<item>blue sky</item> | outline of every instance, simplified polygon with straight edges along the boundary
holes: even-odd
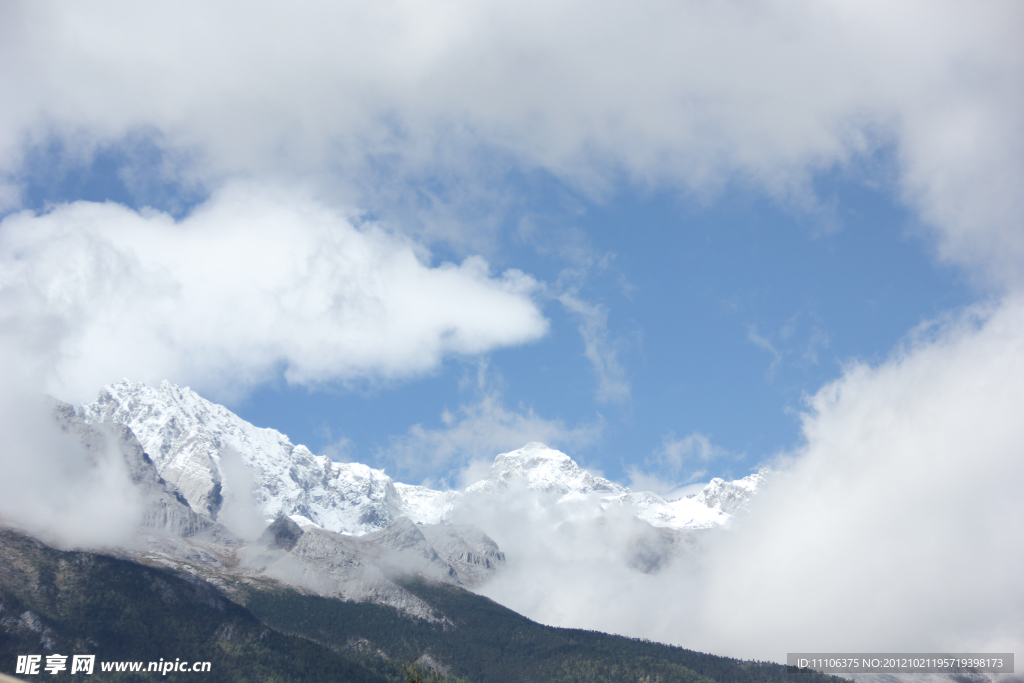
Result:
[[[206,11],[210,33],[197,32],[182,13],[127,12],[103,27],[80,9],[48,13],[26,4],[7,10],[13,38],[4,50],[12,106],[3,123],[4,204],[11,355],[32,350],[19,380],[80,403],[118,377],[188,384],[258,425],[277,428],[317,452],[385,467],[399,479],[457,487],[462,466],[535,439],[547,441],[609,478],[664,490],[715,476],[736,477],[801,446],[808,398],[856,364],[884,362],[916,326],[1013,291],[1017,279],[1020,143],[1016,53],[1005,27],[1013,5],[1000,5],[965,24],[958,5],[896,9],[731,4],[716,9],[646,6],[585,17],[573,2],[518,10],[498,4],[476,9],[455,3],[427,19],[409,6],[395,14],[360,11],[356,5],[288,12],[269,6],[234,24],[221,6]],[[295,265],[264,291],[262,274],[275,269],[272,251],[295,248]],[[315,214],[350,241],[325,252],[332,233],[302,222]],[[401,251],[407,258],[391,270],[372,265]],[[258,229],[246,223],[256,214],[279,216]],[[305,279],[316,253],[321,277]],[[406,306],[414,291],[430,299]],[[250,250],[267,260],[243,263]],[[276,32],[273,46],[255,37]]]
[[[936,261],[934,242],[915,214],[879,179],[894,175],[892,156],[882,149],[870,157],[812,175],[812,204],[795,206],[751,187],[729,186],[704,197],[620,181],[605,197],[587,197],[548,174],[507,180],[518,203],[495,216],[501,223],[485,255],[495,269],[518,268],[556,289],[572,286],[584,302],[603,310],[602,351],[617,367],[603,372],[621,388],[617,396],[601,396],[601,373],[588,358],[578,318],[550,296],[540,302],[551,328],[541,339],[488,353],[454,355],[422,375],[389,382],[328,383],[314,388],[289,383],[280,371],[227,405],[254,424],[278,429],[313,450],[390,469],[396,477],[457,487],[457,472],[467,459],[491,457],[490,444],[467,444],[455,459],[426,466],[395,459],[392,444],[414,424],[444,432],[443,415],[492,394],[513,412],[534,411],[537,416],[585,431],[585,436],[556,442],[584,465],[626,484],[635,468],[662,478],[662,485],[738,477],[801,442],[799,415],[808,409],[804,399],[841,374],[844,363],[882,361],[912,328],[985,295],[957,269]],[[99,152],[87,162],[68,168],[59,147],[41,150],[27,163],[24,205],[37,213],[65,201],[116,202],[140,211],[148,205],[182,218],[209,197],[158,177],[161,154],[145,136]],[[700,434],[715,448],[712,459],[684,447],[678,464],[659,459],[667,444]],[[431,245],[430,264],[462,260],[466,252],[443,243]],[[141,160],[144,172],[135,186],[124,181],[125,170]]]
[[[315,392],[278,382],[260,389],[234,408],[248,420],[287,432],[295,440],[322,447],[341,436],[353,440],[345,456],[387,468],[389,439],[415,424],[443,430],[441,412],[476,400],[480,392],[476,376],[480,362],[487,364],[488,382],[511,408],[531,407],[538,415],[572,425],[601,424],[594,441],[563,446],[575,459],[627,484],[631,464],[680,480],[746,476],[751,468],[800,442],[799,413],[806,410],[804,398],[840,375],[844,362],[882,360],[913,327],[972,301],[979,293],[954,269],[937,263],[914,215],[884,190],[866,188],[869,178],[822,178],[819,187],[831,206],[825,218],[784,206],[752,191],[732,190],[709,202],[689,200],[675,192],[652,193],[626,186],[607,202],[581,202],[572,216],[555,202],[540,202],[530,211],[562,240],[582,244],[600,265],[592,266],[582,282],[581,295],[607,310],[607,340],[630,392],[620,400],[599,400],[599,376],[584,354],[584,341],[572,316],[554,302],[543,307],[553,326],[545,339],[478,357],[450,359],[429,376],[380,389]],[[499,265],[520,268],[551,284],[556,281],[567,260],[512,238],[494,256]],[[656,462],[665,439],[681,439],[696,431],[724,451],[712,461],[703,461],[695,454],[677,471]],[[441,470],[423,476],[445,477]]]

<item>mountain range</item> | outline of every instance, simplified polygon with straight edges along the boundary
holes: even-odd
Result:
[[[506,564],[506,556],[491,537],[502,519],[527,500],[546,515],[530,514],[529,525],[555,524],[565,532],[586,524],[600,531],[607,520],[626,521],[626,535],[613,550],[629,568],[646,573],[658,571],[678,555],[698,547],[701,534],[724,525],[745,506],[768,476],[766,470],[734,482],[713,479],[700,493],[668,501],[651,492],[636,492],[582,469],[567,455],[537,442],[497,456],[483,478],[459,490],[442,491],[395,482],[382,471],[359,463],[336,462],[293,442],[276,430],[257,427],[190,390],[165,382],[156,388],[124,380],[101,389],[97,400],[76,409],[54,400],[52,411],[58,425],[97,452],[105,439],[121,452],[143,501],[140,533],[134,545],[117,548],[119,555],[198,574],[216,583],[239,581],[253,586],[268,580],[320,595],[390,605],[420,618],[433,619],[432,611],[401,587],[394,578],[411,574],[472,589],[484,584]]]
[[[0,528],[0,672],[15,673],[18,656],[37,655],[88,653],[96,657],[94,672],[85,679],[112,683],[152,681],[159,676],[147,670],[149,662],[210,662],[208,672],[165,671],[158,680],[218,683],[341,681],[352,683],[395,683],[419,680],[437,683],[652,683],[787,683],[786,666],[715,656],[653,642],[588,631],[543,626],[456,585],[410,577],[400,580],[402,589],[428,607],[434,619],[418,618],[389,605],[319,596],[282,586],[218,585],[192,574],[96,552],[59,550],[11,529]],[[84,675],[63,671],[51,675],[43,671],[22,680],[81,680]],[[839,678],[800,673],[801,683],[840,683]],[[275,535],[288,546],[288,529],[278,529]],[[124,667],[137,664],[138,673]]]
[[[436,627],[435,653],[465,610],[490,610],[458,596],[475,590],[503,571],[508,558],[490,534],[488,523],[525,501],[548,516],[531,516],[532,524],[589,525],[600,531],[608,520],[628,520],[629,537],[621,544],[621,560],[636,572],[658,572],[676,555],[694,547],[702,533],[727,525],[766,480],[766,471],[732,483],[716,479],[695,495],[668,501],[650,492],[636,492],[581,469],[569,456],[536,442],[497,456],[483,478],[460,490],[441,491],[395,482],[382,471],[357,463],[341,463],[316,455],[275,430],[256,427],[192,391],[166,382],[157,387],[123,381],[104,387],[95,402],[77,407],[48,398],[42,403],[53,428],[75,448],[82,469],[118,473],[119,490],[110,498],[135,529],[131,539],[85,549],[66,537],[56,545],[80,553],[54,561],[46,529],[38,532],[26,520],[0,518],[6,534],[5,566],[0,566],[0,633],[9,643],[33,643],[50,650],[77,633],[75,643],[101,642],[81,634],[105,627],[86,612],[70,618],[51,598],[59,583],[47,589],[48,573],[21,554],[59,563],[62,580],[85,584],[99,579],[79,577],[75,568],[105,566],[114,561],[143,586],[162,585],[158,574],[137,575],[136,566],[178,577],[254,611],[238,617],[252,632],[250,618],[308,638],[306,616],[289,622],[292,609],[349,610],[338,605],[376,605],[389,633],[411,620],[419,634]],[[371,664],[388,679],[396,670],[388,658],[410,646],[406,640],[383,647],[379,632]],[[344,646],[367,639],[359,629],[346,631]],[[429,586],[447,586],[462,593],[447,594]],[[153,600],[147,589],[139,588],[141,600]]]
[[[78,414],[86,424],[119,423],[133,432],[163,478],[183,495],[192,509],[217,519],[230,503],[252,504],[266,520],[285,514],[300,524],[311,524],[338,533],[360,535],[378,531],[402,516],[419,523],[431,524],[452,520],[467,503],[518,488],[542,493],[555,503],[589,502],[600,509],[625,508],[650,525],[679,531],[711,528],[722,525],[753,496],[767,475],[766,470],[731,483],[715,478],[699,494],[668,501],[651,492],[635,492],[581,469],[569,456],[536,442],[496,457],[487,476],[459,491],[441,491],[395,482],[382,471],[357,463],[340,463],[295,444],[277,430],[256,427],[188,389],[165,382],[156,388],[124,380],[101,389],[97,401],[79,407]]]
[[[510,559],[495,540],[495,521],[512,515],[522,534],[553,524],[569,536],[586,525],[585,540],[624,529],[613,554],[602,556],[643,574],[663,571],[680,553],[699,553],[702,536],[728,526],[773,476],[766,470],[736,481],[713,480],[698,493],[669,501],[651,492],[636,492],[582,469],[567,455],[536,442],[497,456],[483,477],[460,490],[441,491],[392,481],[382,470],[318,456],[273,429],[258,428],[192,391],[166,382],[155,388],[124,380],[103,388],[95,402],[77,407],[47,397],[42,404],[50,425],[75,451],[80,473],[107,472],[124,490],[106,492],[135,530],[130,539],[87,548],[18,517],[0,518],[0,671],[13,673],[15,657],[33,652],[86,651],[115,660],[153,658],[154,643],[170,643],[188,657],[218,660],[221,670],[204,680],[308,680],[397,681],[429,671],[433,681],[684,681],[688,683],[783,683],[785,667],[700,654],[679,648],[592,632],[541,626],[474,592],[502,573]],[[105,671],[96,680],[121,681],[146,680],[146,675]],[[804,683],[836,683],[836,678],[801,673]],[[958,683],[989,683],[991,676],[960,676]]]

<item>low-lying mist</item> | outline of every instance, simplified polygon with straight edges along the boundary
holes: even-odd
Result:
[[[0,516],[4,523],[18,526],[47,541],[62,546],[93,547],[129,543],[134,536],[143,514],[142,500],[132,483],[130,472],[114,438],[102,429],[95,430],[95,439],[89,449],[77,433],[63,432],[54,418],[52,400],[41,395],[1,391],[0,397]]]
[[[1024,304],[1011,298],[997,307],[976,310],[917,332],[897,355],[876,367],[854,365],[810,399],[803,420],[804,446],[776,459],[770,483],[728,527],[699,534],[646,574],[637,567],[637,545],[653,544],[652,553],[669,549],[653,530],[641,531],[629,515],[594,515],[543,502],[543,497],[510,492],[499,506],[473,508],[470,517],[498,542],[508,559],[508,569],[479,592],[543,623],[600,630],[669,642],[720,654],[780,661],[793,651],[1012,651],[1024,645],[1024,584],[1019,577],[1024,558],[1024,418]]]

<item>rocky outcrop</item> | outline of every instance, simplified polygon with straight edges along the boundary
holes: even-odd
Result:
[[[477,586],[505,567],[505,556],[494,541],[478,528],[470,525],[443,524],[421,525],[419,528],[426,541],[430,543],[439,558],[453,568],[460,582],[467,586]]]
[[[305,532],[292,520],[288,517],[281,515],[269,526],[259,538],[259,542],[269,547],[285,551],[291,551]]]

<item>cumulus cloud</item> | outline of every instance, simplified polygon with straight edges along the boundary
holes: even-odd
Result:
[[[586,192],[600,192],[620,177],[707,192],[737,180],[798,203],[813,202],[808,181],[813,173],[883,149],[894,150],[901,193],[937,231],[939,253],[998,282],[1017,281],[1023,249],[1024,196],[1018,190],[1023,170],[1024,48],[1018,38],[1024,7],[1012,0],[968,4],[949,1],[883,2],[643,3],[479,3],[456,0],[437,6],[401,1],[360,4],[195,3],[140,7],[97,1],[86,3],[5,3],[0,51],[5,106],[0,114],[0,159],[4,159],[7,191],[17,185],[25,154],[55,137],[77,154],[142,133],[170,152],[178,175],[213,185],[235,175],[331,178],[324,187],[357,203],[418,195],[426,178],[453,188],[502,177],[495,165],[545,171]],[[380,196],[382,172],[391,181]]]
[[[357,228],[332,209],[266,188],[233,184],[179,222],[154,211],[136,212],[118,205],[76,202],[39,215],[27,211],[9,216],[0,225],[0,289],[2,296],[0,338],[11,372],[27,372],[34,384],[62,398],[81,401],[111,379],[125,376],[152,383],[168,378],[218,396],[244,391],[282,370],[288,382],[303,384],[401,378],[431,371],[447,354],[477,354],[544,336],[548,324],[531,298],[536,281],[514,269],[495,277],[479,256],[431,267],[413,244],[374,227]]]
[[[542,537],[527,540],[516,523],[493,519],[488,530],[510,556],[513,577],[485,587],[484,593],[538,620],[560,625],[599,629],[672,642],[716,653],[781,661],[791,651],[871,651],[994,652],[1019,651],[1024,644],[1024,590],[1018,570],[1024,560],[1024,499],[1018,490],[1024,478],[1024,423],[1018,416],[1024,401],[1024,298],[1011,298],[997,305],[976,308],[917,331],[897,354],[880,365],[851,364],[841,377],[811,397],[802,422],[806,445],[774,463],[780,472],[729,530],[703,536],[701,552],[683,554],[678,562],[650,575],[629,571],[624,550],[635,531],[609,524],[607,536],[592,538],[555,520],[536,526]],[[582,545],[570,553],[560,549],[570,535]],[[528,506],[522,515],[540,514]]]
[[[1024,477],[1024,426],[1016,416],[1024,398],[1024,301],[1014,297],[994,308],[973,310],[918,332],[894,358],[876,368],[858,363],[813,397],[802,428],[807,441],[785,476],[756,504],[751,515],[708,564],[707,604],[703,613],[710,636],[757,656],[782,652],[799,644],[811,651],[845,650],[870,651],[882,646],[892,651],[1003,651],[1019,649],[1024,628],[1024,591],[1013,569],[1024,560],[1024,502],[1016,488]]]

